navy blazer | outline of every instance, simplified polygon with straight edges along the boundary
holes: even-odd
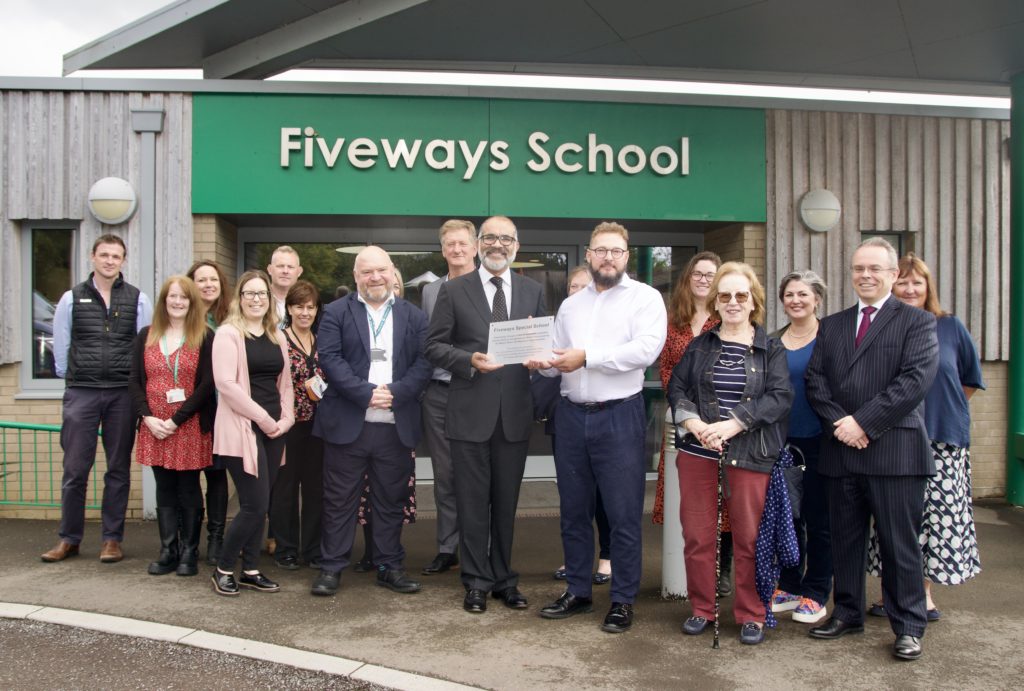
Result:
[[[922,413],[923,400],[933,381],[938,366],[938,347],[933,314],[908,305],[891,296],[875,316],[860,346],[854,347],[859,315],[857,305],[822,319],[806,375],[807,397],[812,407],[822,420],[823,435],[819,472],[825,476],[866,475],[934,475],[935,467]],[[841,443],[832,436],[833,423],[851,413],[870,440],[866,449],[856,449]]]
[[[482,442],[490,439],[500,418],[506,440],[523,441],[529,440],[533,419],[529,371],[521,364],[507,365],[490,373],[479,372],[470,364],[473,352],[487,352],[491,317],[491,309],[478,270],[441,284],[437,299],[431,318],[426,350],[432,365],[449,371],[452,375],[447,405],[446,434],[449,439],[472,442]],[[508,317],[513,320],[545,315],[543,288],[537,281],[513,272],[511,276],[512,291]]]
[[[346,444],[355,441],[361,432],[366,413],[375,386],[368,381],[370,362],[370,334],[365,304],[353,293],[326,305],[317,338],[319,363],[326,377],[328,388],[318,405],[314,421],[314,435],[334,444]],[[396,431],[401,441],[406,447],[415,448],[420,438],[420,398],[430,379],[432,369],[424,354],[427,320],[421,310],[403,299],[396,298],[389,319],[393,320],[392,381],[387,387],[392,392]]]

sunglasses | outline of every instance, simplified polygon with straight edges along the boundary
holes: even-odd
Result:
[[[738,304],[743,304],[747,302],[750,297],[750,293],[745,291],[735,292],[736,293],[720,292],[717,295],[717,299],[720,304],[727,304],[731,302],[734,297]]]

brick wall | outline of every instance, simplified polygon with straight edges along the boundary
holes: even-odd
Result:
[[[766,228],[765,224],[735,224],[707,232],[704,239],[704,249],[715,252],[726,262],[731,261],[741,261],[751,265],[760,280],[764,283],[766,272],[766,260],[765,256]],[[765,288],[769,295],[775,291]]]
[[[986,390],[977,392],[971,399],[971,455],[973,494],[976,498],[1006,496],[1007,398],[1008,362],[982,362],[982,368]]]
[[[231,283],[237,272],[237,231],[236,227],[219,217],[212,215],[195,215],[193,219],[194,229],[193,234],[194,260],[204,259],[214,261],[218,264]],[[230,292],[232,285],[228,285],[224,289]]]

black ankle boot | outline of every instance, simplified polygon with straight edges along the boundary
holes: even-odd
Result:
[[[182,527],[180,557],[180,562],[177,567],[176,572],[178,576],[195,576],[198,572],[198,545],[201,533],[203,514],[202,508],[191,508],[181,510],[182,520]]]
[[[223,488],[215,487],[212,491],[208,491],[206,496],[207,514],[207,528],[208,536],[206,564],[216,566],[219,560],[222,548],[225,528],[228,498],[226,485],[226,481]]]
[[[170,573],[176,569],[179,563],[178,516],[178,509],[174,507],[157,507],[158,528],[160,536],[161,548],[157,561],[150,563],[147,570],[150,575],[162,575]]]

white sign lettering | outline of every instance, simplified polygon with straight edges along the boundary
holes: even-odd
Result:
[[[323,166],[332,170],[342,159],[354,168],[364,170],[374,168],[381,160],[391,170],[401,167],[411,171],[420,160],[431,169],[441,171],[462,171],[462,180],[471,181],[486,157],[488,169],[497,172],[508,170],[511,164],[507,141],[435,139],[425,142],[421,139],[376,140],[364,137],[326,139],[311,126],[301,127],[281,127],[280,132],[280,166],[289,169],[296,154],[301,155],[302,167],[309,168]],[[553,168],[565,174],[612,174],[619,172],[629,175],[637,175],[648,169],[659,176],[689,175],[689,137],[680,137],[678,146],[660,145],[648,150],[638,144],[626,144],[617,148],[600,141],[596,133],[588,133],[585,144],[567,141],[552,146],[551,138],[546,132],[536,131],[529,135],[526,143],[532,157],[524,165],[533,173],[544,173]]]

